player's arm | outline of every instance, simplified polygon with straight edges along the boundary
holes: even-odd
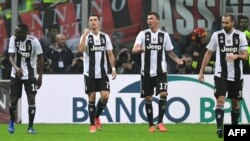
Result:
[[[142,47],[142,43],[143,43],[145,37],[143,36],[145,36],[144,33],[145,32],[141,32],[137,35],[133,48],[132,49],[132,53],[136,53],[134,54],[139,53],[143,53],[145,51]]]
[[[248,51],[247,50],[243,50],[239,52],[241,53],[239,54],[232,54],[228,55],[225,59],[230,62],[234,61],[235,60],[247,60],[248,58]]]
[[[116,75],[115,62],[115,58],[113,54],[112,50],[107,50],[107,53],[111,68],[112,68],[112,79],[115,79],[117,74]]]
[[[9,53],[9,59],[10,63],[15,70],[16,72],[16,74],[20,79],[23,75],[22,69],[17,66],[15,60],[15,53]]]
[[[90,30],[86,28],[85,27],[84,32],[80,40],[79,49],[80,52],[84,52],[86,48],[86,38],[90,31],[88,31]]]
[[[168,56],[173,60],[179,65],[182,65],[183,64],[183,60],[182,59],[178,59],[180,58],[172,51],[174,50],[170,50],[168,51],[167,52]]]
[[[38,56],[37,54],[38,60],[38,74],[37,85],[38,89],[41,87],[42,83],[42,78],[44,67],[44,59],[43,54],[39,54]]]
[[[214,52],[208,49],[206,52],[202,62],[201,68],[199,74],[199,80],[202,82],[204,82],[204,72],[207,65],[208,64],[211,57],[213,53]]]

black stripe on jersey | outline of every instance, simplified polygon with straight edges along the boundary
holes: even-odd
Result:
[[[228,73],[227,67],[227,63],[225,59],[226,55],[226,52],[222,52],[221,49],[222,51],[225,46],[225,42],[226,42],[224,33],[219,33],[218,36],[218,40],[220,52],[220,56],[221,72],[221,78],[227,79]]]
[[[89,59],[89,77],[95,78],[95,51],[91,51],[91,47],[92,49],[94,45],[94,39],[93,35],[89,35],[88,38],[88,45]]]
[[[28,77],[29,79],[34,78],[35,78],[34,73],[34,68],[32,68],[31,63],[31,59],[30,58],[31,56],[27,57],[26,56],[25,60],[27,64],[28,72]],[[31,54],[32,48],[31,40],[27,40],[26,43],[26,52],[30,54]]]
[[[158,37],[158,44],[162,47],[160,48],[162,49],[158,50],[157,57],[157,75],[163,74],[162,65],[161,66],[163,52],[164,50],[163,49],[164,35],[163,33],[159,32]]]
[[[103,58],[107,56],[106,55],[104,52],[105,52],[105,48],[102,52],[101,62],[100,67],[101,65],[101,75],[102,77],[106,76],[107,73],[106,72],[104,67],[105,63],[104,65],[105,58]],[[106,44],[106,40],[105,35],[101,34],[100,35],[101,46],[105,46]]]
[[[15,46],[17,50],[17,53],[16,52],[17,56],[16,63],[17,67],[21,68],[21,58],[22,58],[21,54],[18,53],[19,51],[20,41],[15,40]]]
[[[150,60],[151,56],[151,50],[146,48],[150,45],[151,41],[151,36],[150,32],[146,32],[145,35],[145,49],[144,64],[144,76],[150,76],[150,62],[151,58]]]
[[[234,77],[235,81],[237,80],[240,80],[241,76],[240,61],[239,59],[235,60],[234,59],[234,64],[235,78]],[[239,44],[239,40],[240,42],[239,38],[239,34],[235,34],[234,32],[233,37],[233,47],[237,47],[237,52],[233,53],[235,54],[239,54],[239,49],[240,51]]]

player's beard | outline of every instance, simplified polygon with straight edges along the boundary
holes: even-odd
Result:
[[[231,32],[231,28],[227,27],[223,27],[223,28],[226,33],[230,33]]]

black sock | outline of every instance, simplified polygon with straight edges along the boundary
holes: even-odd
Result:
[[[232,125],[238,125],[239,118],[240,114],[240,109],[232,109],[231,114],[231,119]]]
[[[11,121],[15,121],[15,114],[16,108],[11,108],[13,107],[9,106],[10,119]]]
[[[89,113],[90,123],[91,125],[95,125],[95,122],[94,121],[96,108],[95,105],[95,101],[91,102],[89,100],[88,109]]]
[[[162,123],[163,121],[163,117],[166,110],[166,97],[164,98],[160,98],[159,103],[159,112],[158,119],[158,123]]]
[[[152,102],[150,101],[145,101],[145,107],[148,120],[149,124],[149,126],[153,126],[154,125],[153,122],[153,113]]]
[[[104,109],[105,109],[107,103],[104,102],[100,99],[102,98],[100,98],[97,104],[97,108],[95,117],[98,118],[103,110]]]
[[[217,127],[217,129],[223,129],[223,125],[224,113],[224,107],[222,106],[217,106],[215,112]]]
[[[29,105],[28,111],[29,117],[29,127],[27,128],[32,128],[33,126],[33,124],[35,116],[36,110],[36,106],[34,105]]]

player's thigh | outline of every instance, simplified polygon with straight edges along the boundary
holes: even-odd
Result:
[[[152,96],[154,93],[155,81],[153,81],[157,78],[153,77],[146,77],[142,75],[141,76],[141,97],[144,98],[147,96]]]
[[[108,76],[104,76],[103,78],[99,79],[98,78],[97,86],[98,84],[97,88],[100,90],[98,91],[107,91],[109,94],[110,90],[110,84]]]
[[[227,90],[228,92],[228,87],[227,80],[220,78],[216,76],[214,77],[215,89],[214,95],[216,98],[220,96],[226,96]]]
[[[23,81],[21,79],[17,78],[11,78],[10,86],[11,88],[11,92],[10,96],[12,97],[16,97],[21,98],[22,94],[22,87]]]
[[[238,99],[238,100],[242,99],[243,95],[242,91],[243,87],[243,80],[239,80],[241,81],[232,81],[228,82],[228,96],[229,98]]]
[[[35,78],[31,78],[33,79],[24,80],[24,84],[25,90],[27,94],[36,94],[37,92],[36,79]]]
[[[157,76],[156,79],[156,95],[160,94],[158,93],[163,93],[163,92],[167,93],[167,89],[168,85],[167,80],[167,74],[165,73],[162,74]]]
[[[85,75],[84,78],[85,89],[85,93],[88,94],[91,92],[96,92],[96,82],[95,78],[92,78]]]

